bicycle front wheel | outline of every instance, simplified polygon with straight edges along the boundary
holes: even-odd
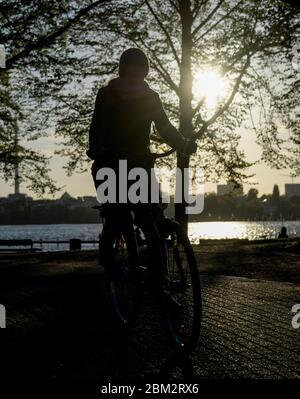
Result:
[[[192,246],[187,236],[181,227],[177,222],[167,220],[167,236],[164,247],[164,269],[161,278],[161,302],[164,317],[167,323],[167,327],[171,338],[176,347],[181,349],[186,352],[192,351],[195,347],[198,341],[200,333],[202,308],[201,297],[201,288],[197,263]]]

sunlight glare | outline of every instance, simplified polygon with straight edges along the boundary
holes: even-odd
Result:
[[[216,70],[210,69],[212,70],[205,70],[199,71],[195,74],[194,79],[194,93],[196,100],[200,100],[204,95],[205,99],[205,103],[208,108],[212,108],[216,107],[217,103],[225,97],[228,91],[228,83]]]

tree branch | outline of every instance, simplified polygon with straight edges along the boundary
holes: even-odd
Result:
[[[238,91],[241,82],[250,64],[251,59],[250,54],[248,54],[247,59],[244,66],[241,71],[236,81],[230,96],[223,106],[208,120],[206,121],[201,120],[203,124],[199,131],[195,134],[196,138],[200,138],[206,132],[208,127],[214,123],[217,119],[220,116],[226,111],[227,111],[233,101],[235,96]]]
[[[192,13],[193,19],[196,19],[202,6],[209,1],[207,0],[198,0],[194,2],[196,3],[195,4],[192,10]]]
[[[90,4],[82,9],[72,18],[66,23],[55,31],[47,35],[40,37],[36,42],[27,44],[23,50],[8,59],[6,63],[6,68],[7,70],[13,67],[16,62],[25,57],[29,55],[32,51],[37,50],[44,48],[48,46],[69,29],[73,26],[72,25],[78,21],[90,11],[94,8],[101,4],[105,2],[112,1],[110,0],[99,0]]]
[[[179,96],[179,89],[177,85],[174,82],[167,71],[166,72],[166,73],[164,72],[165,70],[161,65],[152,64],[152,66],[157,72],[164,80],[169,88],[173,91]]]
[[[148,7],[148,8],[155,19],[157,23],[165,35],[168,43],[169,43],[171,49],[178,66],[180,66],[180,60],[177,53],[171,38],[168,32],[161,21],[160,20],[150,4],[148,0],[145,0],[145,2]]]
[[[205,96],[203,96],[198,102],[196,106],[193,110],[193,116],[198,112],[203,104],[204,104],[205,100]]]
[[[224,2],[226,0],[220,0],[219,2],[208,15],[197,27],[197,28],[194,29],[192,33],[192,36],[195,36],[199,31],[213,16],[221,6]]]
[[[230,96],[223,106],[206,122],[207,127],[208,126],[215,122],[217,118],[223,114],[230,106],[233,101],[235,96],[239,89],[240,84],[246,72],[246,71],[250,64],[250,60],[251,60],[250,54],[248,54],[247,59],[244,66],[241,71],[236,81]]]
[[[205,36],[218,25],[230,15],[244,0],[240,0],[231,10],[217,21],[200,36],[194,40],[194,43],[196,43],[202,38]]]
[[[168,1],[173,8],[179,13],[180,11],[178,5],[175,4],[177,3],[173,0],[168,0]]]
[[[166,82],[167,84],[170,88],[172,90],[179,96],[179,87],[176,85],[171,76],[164,66],[162,62],[158,57],[156,53],[150,46],[146,44],[144,40],[140,37],[139,39],[142,44],[147,50],[150,55],[151,53],[151,57],[155,60],[156,64],[152,63],[152,67],[161,75]]]

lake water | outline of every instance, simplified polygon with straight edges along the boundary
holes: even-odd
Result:
[[[189,224],[189,236],[192,242],[197,243],[202,239],[234,239],[236,238],[253,240],[263,238],[276,238],[283,224],[282,222],[272,221],[266,221],[264,222],[201,222]],[[0,226],[0,239],[33,239],[34,241],[43,240],[68,240],[71,238],[78,238],[82,240],[98,240],[98,238],[101,226],[97,224],[54,224],[52,225],[4,225]],[[287,221],[283,223],[287,228],[289,237],[300,237],[300,221]],[[42,250],[59,250],[68,249],[68,244],[42,244]],[[83,248],[96,248],[96,244],[87,244]],[[39,248],[39,243],[34,245]]]

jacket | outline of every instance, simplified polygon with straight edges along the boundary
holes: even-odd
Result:
[[[87,154],[90,158],[96,161],[98,165],[105,165],[111,163],[112,159],[142,159],[150,153],[149,147],[150,141],[151,124],[154,123],[160,135],[166,143],[180,151],[185,143],[185,139],[171,123],[168,118],[163,108],[159,95],[149,87],[147,83],[143,81],[133,85],[128,81],[121,78],[116,78],[109,82],[107,86],[99,89],[96,99],[95,107],[89,132],[89,147]]]

